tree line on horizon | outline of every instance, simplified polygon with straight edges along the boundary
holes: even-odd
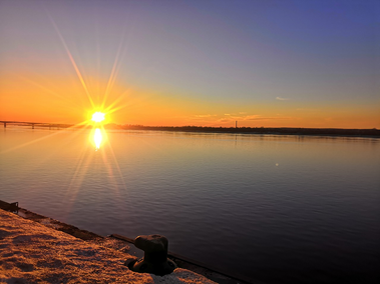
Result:
[[[331,128],[307,128],[285,127],[221,127],[199,126],[153,126],[135,125],[127,124],[121,125],[113,124],[109,124],[104,126],[107,128],[114,128],[128,130],[148,130],[171,131],[198,132],[206,132],[229,133],[241,133],[264,134],[277,134],[300,135],[339,135],[362,136],[380,136],[380,130],[375,128],[369,129],[353,129]]]

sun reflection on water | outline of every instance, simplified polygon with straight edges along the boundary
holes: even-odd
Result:
[[[103,139],[103,136],[101,130],[98,128],[96,128],[94,133],[93,140],[97,151],[100,147]]]

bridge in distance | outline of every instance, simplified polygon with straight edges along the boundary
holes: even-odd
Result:
[[[72,124],[68,124],[50,123],[32,122],[19,121],[0,121],[4,126],[5,129],[9,124],[21,126],[31,126],[33,130],[35,126],[43,127],[56,128],[66,128],[75,126]]]

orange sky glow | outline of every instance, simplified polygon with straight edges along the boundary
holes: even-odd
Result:
[[[238,120],[238,127],[308,127],[339,128],[380,128],[380,117],[377,105],[370,107],[354,101],[341,106],[339,102],[331,102],[327,105],[322,103],[315,103],[303,104],[290,101],[276,101],[272,103],[259,102],[247,106],[238,102],[233,105],[229,102],[210,102],[206,104],[200,99],[187,100],[178,96],[158,93],[152,90],[129,86],[123,86],[115,85],[106,98],[103,96],[107,83],[91,79],[88,87],[94,106],[84,94],[84,90],[75,76],[68,78],[63,78],[51,76],[47,78],[24,74],[26,75],[1,76],[2,92],[9,94],[1,97],[1,120],[9,120],[39,122],[79,123],[91,119],[92,114],[97,111],[102,111],[106,113],[105,123],[148,125],[152,126],[184,126],[189,125],[202,126],[233,127]]]

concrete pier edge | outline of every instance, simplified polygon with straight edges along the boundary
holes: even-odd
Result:
[[[228,271],[224,271],[203,263],[179,255],[169,251],[168,253],[168,257],[177,263],[179,267],[193,271],[221,284],[262,284],[263,282],[251,279],[248,279],[243,276]],[[40,222],[48,220],[50,225],[50,228],[64,232],[82,240],[86,241],[99,240],[107,238],[89,231],[80,229],[76,227],[59,221],[30,211],[26,209],[19,207],[17,202],[10,203],[0,200],[0,209],[12,212],[23,218],[45,225],[46,222]],[[134,244],[134,239],[117,234],[111,234],[109,237],[117,239],[128,243],[129,244]]]

